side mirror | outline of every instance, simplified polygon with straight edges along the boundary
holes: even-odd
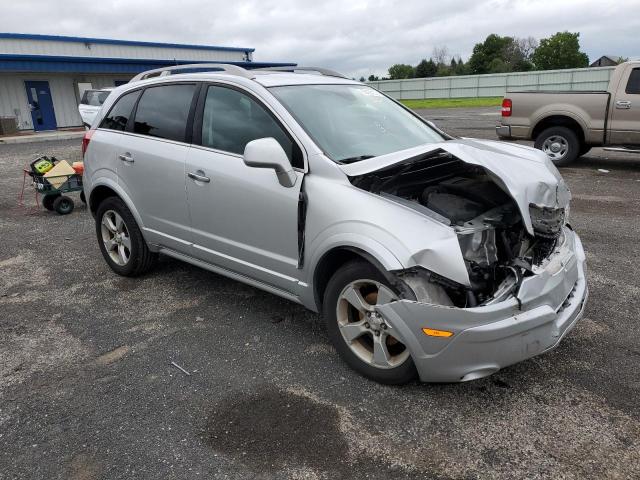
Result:
[[[280,184],[285,187],[293,187],[297,181],[297,177],[285,152],[279,143],[272,137],[254,140],[248,143],[245,148],[243,157],[244,163],[248,166],[258,168],[269,168],[274,169]]]

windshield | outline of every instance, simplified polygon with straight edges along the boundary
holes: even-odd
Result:
[[[365,85],[346,85],[303,85],[272,87],[271,91],[296,119],[310,136],[329,158],[337,162],[348,163],[390,153],[424,144],[443,141],[443,137],[419,119],[376,90]]]

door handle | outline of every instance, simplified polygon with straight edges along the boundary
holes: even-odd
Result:
[[[130,153],[126,153],[118,155],[118,158],[122,161],[130,163],[133,163],[134,161],[134,160]]]
[[[186,175],[190,178],[194,180],[206,183],[210,183],[210,178],[206,176],[202,175],[198,173],[190,172]],[[198,172],[203,173],[205,172],[198,171]]]
[[[630,109],[631,107],[631,103],[630,101],[626,101],[618,100],[620,101],[616,101],[616,108],[619,109]]]

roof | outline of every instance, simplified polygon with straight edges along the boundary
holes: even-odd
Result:
[[[21,72],[74,73],[135,74],[155,68],[173,65],[204,63],[212,63],[209,61],[177,60],[111,58],[95,57],[60,56],[37,55],[0,54],[0,71]],[[251,61],[235,62],[226,61],[224,62],[248,68],[256,68],[286,66],[295,66],[295,63],[256,62]]]
[[[207,72],[183,73],[165,76],[161,76],[145,79],[138,81],[150,84],[184,80],[199,81],[204,81],[223,78],[226,79],[232,79],[241,84],[248,84],[255,82],[265,87],[287,86],[294,85],[308,85],[347,84],[362,85],[361,83],[347,78],[327,76],[318,74],[298,73],[267,71],[262,71],[250,72],[255,75],[251,78],[227,72]]]
[[[266,87],[293,85],[324,84],[356,84],[361,85],[360,82],[345,78],[328,76],[315,74],[280,72],[256,72],[255,81]]]
[[[57,41],[81,43],[87,43],[117,45],[148,47],[154,47],[175,48],[222,51],[231,51],[254,52],[256,48],[229,47],[208,45],[186,44],[166,43],[130,40],[110,39],[87,37],[79,37],[52,35],[9,33],[0,32],[0,39],[14,39],[46,41]]]

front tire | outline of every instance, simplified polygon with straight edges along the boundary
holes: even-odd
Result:
[[[157,258],[157,254],[150,251],[131,212],[121,199],[117,197],[109,197],[98,206],[96,217],[96,234],[101,251],[106,262],[113,271],[121,276],[133,277],[141,275],[151,269]]]
[[[550,127],[541,132],[536,138],[534,147],[545,152],[556,166],[561,167],[566,166],[574,162],[580,154],[581,146],[578,137],[574,131],[566,127]]]
[[[365,261],[354,261],[343,266],[333,275],[326,288],[323,305],[323,310],[329,337],[340,356],[352,368],[364,376],[380,383],[389,384],[403,384],[416,379],[417,372],[409,350],[399,339],[394,336],[395,332],[390,325],[385,324],[384,319],[376,313],[374,306],[384,304],[399,299],[398,295],[377,268]]]

